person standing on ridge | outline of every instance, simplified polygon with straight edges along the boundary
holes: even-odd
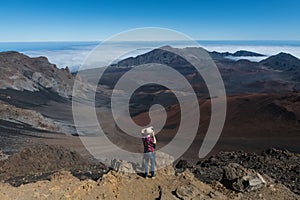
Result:
[[[156,139],[154,131],[154,129],[152,126],[147,128],[142,129],[141,134],[142,132],[142,139],[144,147],[144,153],[143,162],[145,170],[145,178],[149,177],[148,176],[148,174],[149,166],[148,168],[149,162],[150,159],[151,163],[151,176],[153,180],[155,177],[155,155]]]

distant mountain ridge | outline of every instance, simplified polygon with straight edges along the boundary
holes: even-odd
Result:
[[[112,66],[133,66],[152,62],[155,63],[162,63],[173,66],[174,68],[174,65],[182,65],[187,65],[186,61],[178,56],[166,50],[169,48],[173,48],[169,46],[166,46],[161,48],[152,50],[152,51],[146,53],[135,57],[130,57],[120,61],[115,65]],[[207,51],[210,56],[214,59],[221,58],[225,58],[229,56],[238,57],[246,56],[249,57],[262,57],[266,55],[244,50],[239,50],[234,53],[226,52],[219,52],[215,51],[211,52]],[[199,48],[188,48],[191,49],[195,49],[195,51],[199,50]]]
[[[235,57],[261,57],[265,56],[265,55],[249,51],[243,50],[239,50],[234,53],[226,52],[216,52],[218,51],[209,52],[209,54],[213,57],[219,56],[224,57],[232,56]]]
[[[221,53],[217,52],[207,52],[215,62],[219,69],[223,78],[228,93],[253,92],[271,92],[279,90],[282,91],[300,91],[300,60],[291,54],[284,53],[280,53],[258,62],[243,60],[236,61],[226,58],[228,56],[266,56],[261,54],[243,50],[233,53],[225,52]],[[2,73],[0,75],[0,89],[4,89],[9,88],[17,90],[38,91],[41,89],[45,89],[53,91],[63,97],[71,97],[75,78],[75,74],[71,74],[68,68],[64,69],[58,69],[55,65],[50,63],[46,57],[31,58],[21,53],[11,51],[0,53],[0,68]],[[204,88],[203,79],[197,73],[193,66],[182,57],[167,50],[173,47],[166,46],[137,56],[124,59],[115,64],[110,65],[100,80],[100,84],[112,87],[121,76],[133,67],[143,64],[154,63],[165,64],[175,69],[185,76],[190,82],[194,86],[198,88]],[[178,51],[193,53],[202,50],[202,48],[189,47],[191,48],[175,49]]]
[[[164,49],[165,48],[172,48],[171,47],[166,47],[168,46],[157,49],[155,49],[151,51],[144,54],[139,55],[135,57],[130,57],[120,61],[116,64],[111,66],[124,66],[129,67],[143,64],[152,63],[159,63],[169,65],[175,68],[178,67],[184,67],[188,65],[190,66],[190,65],[186,60],[179,56],[171,52]]]
[[[268,57],[268,58],[261,61],[260,60],[260,64],[271,68],[277,70],[285,71],[289,71],[300,70],[300,59],[290,54],[281,52],[279,54]]]
[[[177,55],[173,53],[168,51],[167,48],[173,48],[166,46],[168,47],[163,47],[159,49],[155,49],[151,51],[141,55],[134,57],[130,57],[120,61],[116,64],[112,65],[112,67],[133,67],[137,65],[151,63],[159,63],[169,65],[174,68],[180,68],[191,67],[189,63],[184,59]],[[255,62],[259,65],[262,65],[277,70],[291,71],[292,70],[300,70],[300,59],[290,54],[282,52],[276,55],[273,55],[259,62]],[[254,52],[243,50],[239,50],[234,53],[226,52],[219,52],[215,51],[211,52],[207,51],[210,56],[211,56],[213,60],[220,60],[226,59],[230,56],[237,57],[265,57],[266,55],[261,54]],[[200,48],[188,48],[196,51]],[[233,62],[239,62],[238,60]],[[181,50],[184,51],[184,49]]]

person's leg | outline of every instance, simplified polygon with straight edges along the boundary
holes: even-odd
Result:
[[[156,155],[155,157],[155,152],[151,152],[151,174],[153,178],[155,175],[155,159]]]
[[[145,179],[148,175],[148,169],[149,157],[148,153],[144,153],[143,164],[144,164],[145,174]]]

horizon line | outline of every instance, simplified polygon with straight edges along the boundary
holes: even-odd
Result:
[[[230,41],[239,42],[239,41],[243,42],[247,41],[252,42],[300,42],[300,39],[292,40],[288,40],[276,39],[278,40],[270,39],[244,39],[246,40],[240,39],[196,39],[193,41],[210,41],[214,42],[219,41]],[[102,42],[106,40],[34,40],[32,41],[0,41],[0,43],[44,43],[48,43],[67,42]],[[113,42],[164,42],[168,41],[173,42],[178,42],[191,41],[189,40],[122,40],[118,41],[110,41]]]

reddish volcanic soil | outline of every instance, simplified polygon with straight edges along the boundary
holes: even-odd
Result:
[[[271,147],[285,148],[293,151],[300,152],[300,125],[299,121],[300,117],[300,93],[293,93],[289,94],[251,94],[247,95],[231,96],[227,98],[227,114],[225,124],[220,138],[212,153],[217,152],[221,150],[225,151],[240,150],[255,152]],[[201,116],[198,133],[194,142],[184,157],[191,159],[196,159],[204,136],[206,133],[210,120],[211,110],[209,98],[208,100],[199,100]],[[157,135],[159,143],[158,147],[165,145],[169,142],[176,132],[176,128],[180,123],[180,109],[179,105],[172,105],[167,108],[168,119],[166,126],[170,129],[165,129]],[[141,125],[146,125],[149,121],[148,113],[143,113],[134,117],[134,121]]]
[[[230,96],[227,99],[227,114],[224,128],[220,138],[212,153],[216,153],[220,151],[235,151],[242,150],[252,152],[258,152],[271,147],[284,148],[296,152],[300,152],[300,126],[299,122],[300,116],[300,93],[290,93],[286,94],[253,94]],[[15,140],[19,138],[17,146],[26,146],[32,143],[57,144],[76,150],[85,156],[89,156],[89,154],[81,143],[79,137],[67,135],[33,131],[26,131],[6,126],[6,128],[0,127],[3,133],[10,136]],[[110,140],[120,147],[136,152],[141,152],[143,148],[140,138],[129,137],[125,133],[121,133],[114,125],[109,112],[105,113],[101,112],[105,119],[100,118],[100,123],[106,131]],[[201,114],[200,125],[196,138],[188,151],[184,154],[183,158],[199,160],[197,156],[210,121],[210,112],[211,108],[209,99],[200,99],[199,102]],[[172,140],[180,123],[180,109],[179,105],[171,105],[166,108],[168,117],[165,127],[161,132],[157,134],[158,143],[157,148],[162,147]],[[34,108],[53,119],[66,121],[71,124],[72,115],[71,106],[65,103],[54,102],[41,107]],[[137,115],[132,119],[140,125],[145,125],[149,123],[149,117],[147,112]],[[9,138],[2,141],[3,147],[8,146],[12,149]],[[196,109],[190,103],[190,109]],[[26,138],[26,142],[21,138]]]

